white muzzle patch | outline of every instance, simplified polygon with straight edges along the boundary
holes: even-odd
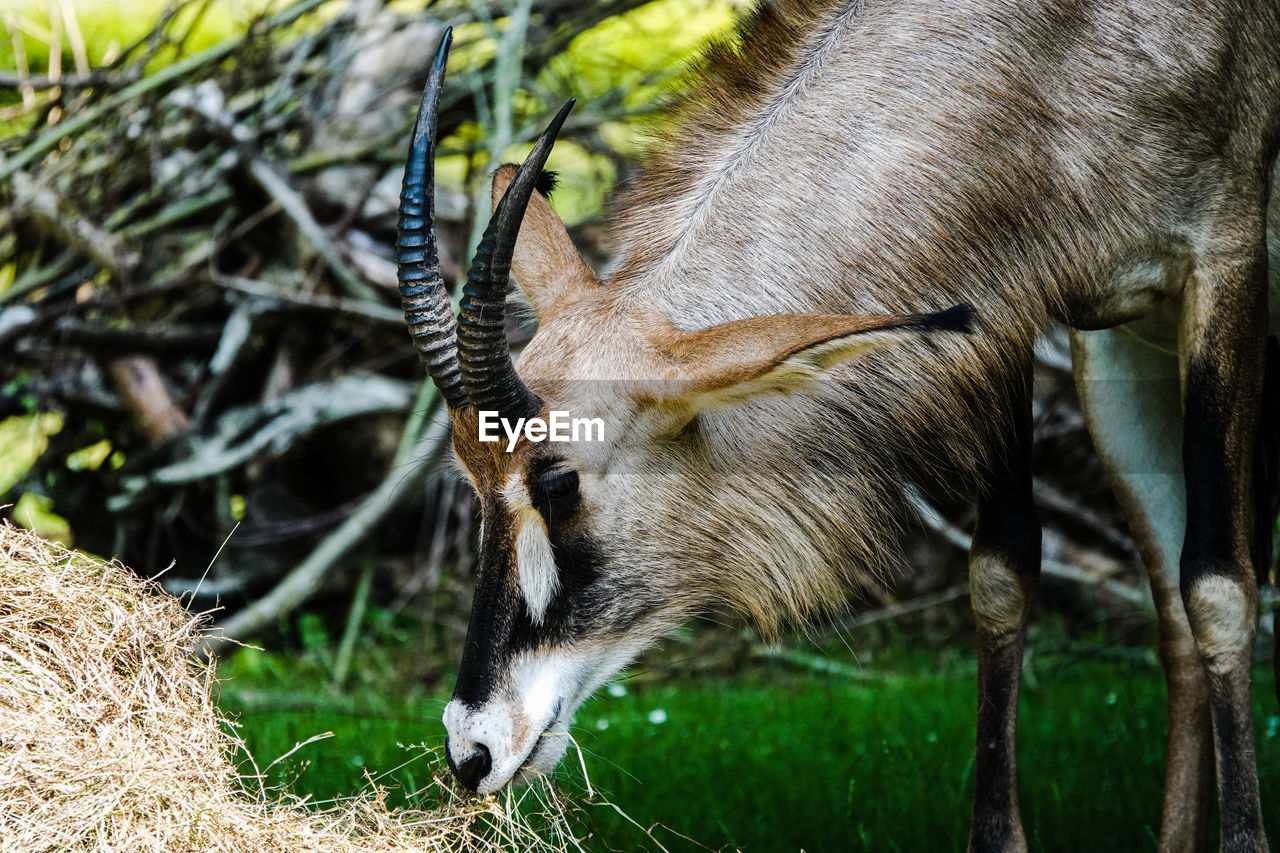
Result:
[[[564,756],[570,743],[568,728],[576,710],[595,690],[649,644],[652,634],[640,634],[607,650],[597,650],[593,653],[545,652],[517,656],[508,678],[480,708],[471,709],[455,698],[445,707],[444,718],[452,761],[459,766],[475,754],[482,743],[489,751],[492,769],[477,783],[477,793],[493,793],[513,781],[522,781],[525,775],[548,775]]]
[[[558,655],[525,656],[513,668],[510,689],[500,689],[481,707],[473,709],[454,698],[445,707],[443,719],[448,734],[451,757],[458,766],[476,753],[480,744],[486,747],[491,758],[491,770],[478,782],[477,792],[483,794],[499,790],[522,773],[545,774],[554,769],[567,750],[569,721],[577,707],[581,669],[577,661]]]

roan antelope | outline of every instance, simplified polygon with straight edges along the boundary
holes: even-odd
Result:
[[[1040,534],[1031,496],[1029,367],[1033,337],[1052,322],[1070,326],[1079,390],[1094,436],[1147,565],[1158,609],[1170,717],[1161,850],[1203,848],[1216,769],[1225,850],[1265,850],[1250,717],[1250,658],[1259,612],[1255,575],[1266,567],[1275,468],[1259,438],[1268,314],[1266,212],[1280,123],[1280,10],[1272,0],[779,0],[762,4],[739,30],[738,43],[711,49],[676,136],[636,181],[615,232],[616,260],[600,277],[581,258],[543,195],[542,170],[567,104],[520,169],[504,165],[494,176],[495,212],[470,269],[456,324],[437,265],[432,225],[434,121],[449,38],[440,46],[423,101],[406,170],[397,249],[404,303],[413,338],[451,412],[454,447],[480,498],[483,519],[476,596],[456,691],[444,714],[450,762],[462,784],[486,793],[560,761],[570,716],[588,695],[655,638],[709,606],[729,602],[767,628],[811,616],[896,563],[893,534],[909,511],[905,484],[959,475],[980,495],[971,559],[971,591],[978,629],[978,744],[971,849],[1025,850],[1015,771],[1016,702],[1027,615],[1039,572]],[[480,441],[479,411],[514,422],[559,410],[605,422],[604,442]],[[510,272],[530,300],[539,328],[514,367],[502,329]]]

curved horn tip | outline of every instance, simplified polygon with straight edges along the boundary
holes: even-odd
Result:
[[[576,98],[570,98],[560,109],[550,123],[542,136],[550,136],[553,138],[558,134],[564,122],[576,103]]]
[[[437,114],[452,37],[452,27],[445,27],[425,84],[411,139],[401,190],[395,254],[401,301],[411,338],[420,358],[451,411],[470,405],[459,374],[456,325],[448,293],[439,270],[433,220],[434,172],[434,150],[437,127]]]
[[[539,137],[527,158],[520,166],[515,177],[504,194],[503,201],[510,196],[517,201],[513,202],[522,210],[529,193],[541,178],[542,170],[549,158],[557,136],[566,118],[576,102],[576,98],[570,98],[560,109]]]
[[[441,91],[452,40],[452,27],[448,26],[444,30],[425,84],[411,138],[411,163],[416,159],[421,160],[427,148],[434,145],[435,128]]]
[[[446,26],[441,38],[432,67],[432,73],[443,72],[443,71],[451,45],[453,34],[453,26]]]

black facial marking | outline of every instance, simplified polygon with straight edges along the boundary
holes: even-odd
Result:
[[[505,650],[510,655],[546,643],[569,640],[582,636],[584,627],[599,624],[599,617],[612,603],[612,596],[598,584],[602,562],[601,552],[589,535],[581,532],[557,534],[553,529],[550,539],[559,579],[559,588],[544,612],[540,624],[534,624],[524,603],[519,602]]]
[[[474,708],[488,701],[513,659],[522,653],[602,634],[625,631],[646,613],[646,590],[626,581],[613,583],[605,569],[607,550],[591,528],[580,489],[580,476],[563,458],[550,455],[530,459],[523,483],[546,525],[557,573],[558,589],[536,625],[519,588],[514,522],[511,512],[496,493],[485,501],[479,571],[466,642],[454,697]]]
[[[485,508],[484,530],[479,557],[479,565],[473,602],[454,697],[475,709],[487,701],[495,686],[499,658],[505,638],[511,633],[514,614],[524,612],[524,606],[512,592],[513,549],[507,535],[512,519],[508,512],[496,501],[488,501]]]
[[[585,625],[599,625],[599,616],[614,604],[613,596],[599,587],[603,554],[588,532],[574,519],[580,501],[578,472],[563,467],[563,460],[551,457],[532,461],[525,481],[532,498],[547,525],[560,586],[538,625],[534,623],[518,586],[512,515],[497,497],[485,502],[479,569],[466,641],[454,696],[474,709],[488,700],[511,657],[539,646],[581,636]]]
[[[552,604],[552,610],[559,604],[563,604],[567,615],[568,605],[571,601],[579,613],[588,614],[597,609],[599,602],[592,599],[592,587],[599,580],[604,561],[601,550],[591,536],[583,532],[551,536],[552,551],[559,571],[560,589]],[[552,615],[549,608],[548,617]]]

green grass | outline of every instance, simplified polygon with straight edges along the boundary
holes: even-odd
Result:
[[[579,712],[574,734],[583,749],[592,784],[642,824],[659,823],[712,847],[740,846],[748,850],[963,850],[972,788],[973,667],[962,663],[937,671],[929,667],[867,683],[758,667],[738,678],[703,684],[687,679],[674,683],[626,683],[624,696],[603,691]],[[1020,731],[1021,806],[1033,850],[1154,850],[1159,817],[1164,729],[1164,694],[1161,674],[1148,663],[1059,657],[1036,661],[1033,682],[1023,690]],[[293,791],[323,798],[350,794],[362,788],[366,770],[402,787],[393,803],[422,786],[429,770],[418,745],[438,746],[444,737],[439,719],[444,698],[404,692],[395,684],[349,696],[330,696],[290,682],[287,668],[244,667],[233,660],[225,671],[238,677],[224,688],[223,708],[239,713],[242,734],[261,764],[319,732],[334,731],[335,737],[308,745],[271,770],[274,781],[292,780]],[[1280,832],[1280,726],[1269,668],[1258,669],[1255,690],[1259,762],[1270,830]],[[587,807],[598,847],[627,850],[641,847],[644,837],[607,807]],[[581,771],[573,751],[560,772],[564,788],[582,790]],[[661,829],[656,836],[672,849],[696,849]]]

